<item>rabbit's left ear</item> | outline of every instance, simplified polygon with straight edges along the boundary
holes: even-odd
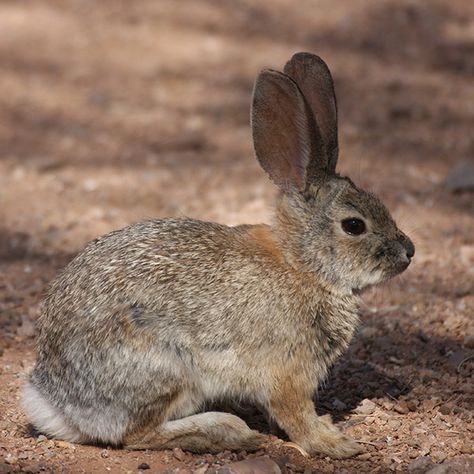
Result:
[[[256,156],[263,169],[268,173],[273,182],[286,192],[303,192],[309,183],[322,179],[326,176],[327,164],[323,142],[312,113],[295,81],[283,73],[271,70],[263,70],[256,80],[253,96],[251,116],[254,145]]]
[[[310,53],[303,53],[296,53],[285,66],[284,73],[293,79],[298,86],[311,109],[320,132],[324,145],[327,158],[327,171],[334,174],[338,157],[337,107],[333,80],[331,74],[327,65],[320,57]]]

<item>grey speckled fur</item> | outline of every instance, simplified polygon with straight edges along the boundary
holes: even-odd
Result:
[[[212,412],[199,413],[210,400],[245,399],[265,408],[292,440],[310,453],[320,452],[341,458],[360,452],[360,446],[339,431],[327,417],[317,417],[311,398],[330,366],[347,347],[357,324],[358,290],[390,278],[406,268],[414,251],[411,242],[397,227],[381,201],[334,172],[337,155],[336,111],[332,80],[325,64],[316,56],[303,53],[295,55],[285,69],[285,74],[264,70],[257,80],[253,101],[252,122],[257,158],[280,189],[273,225],[231,227],[188,219],[153,220],[133,225],[91,241],[50,286],[38,323],[38,360],[25,388],[24,405],[35,427],[50,436],[81,443],[102,442],[134,449],[179,447],[197,452],[256,448],[266,439],[234,415]],[[361,235],[349,235],[340,225],[346,218],[361,218],[368,229]]]

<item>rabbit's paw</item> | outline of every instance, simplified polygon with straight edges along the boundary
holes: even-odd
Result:
[[[309,452],[312,454],[324,454],[336,458],[346,458],[351,457],[363,452],[362,446],[350,437],[341,432],[332,422],[329,416],[320,417],[320,427],[314,434],[314,435]]]
[[[321,439],[321,443],[318,448],[318,452],[322,453],[335,458],[340,458],[340,459],[352,457],[363,452],[362,446],[350,437],[340,432],[338,436],[333,435],[329,438],[325,437]]]
[[[222,449],[237,450],[255,451],[259,449],[263,443],[267,442],[267,436],[255,430],[250,429],[246,423],[241,419],[233,415],[227,414],[219,413],[220,424],[215,426],[211,429],[210,434],[216,446],[220,446]]]
[[[268,441],[267,436],[252,429],[251,431],[245,438],[241,439],[239,449],[249,451],[249,452],[256,451],[261,448],[264,443]]]

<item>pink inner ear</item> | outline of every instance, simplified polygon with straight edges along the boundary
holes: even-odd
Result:
[[[311,159],[315,154],[317,148],[314,141],[316,128],[312,116],[304,99],[295,82],[287,76],[277,71],[265,70],[258,76],[254,90],[252,109],[252,126],[254,145],[256,156],[262,167],[269,175],[272,180],[284,191],[301,191],[305,189],[307,181],[307,170]]]

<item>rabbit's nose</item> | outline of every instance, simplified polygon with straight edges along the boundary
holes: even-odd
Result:
[[[405,234],[401,233],[398,240],[405,250],[406,256],[409,260],[415,255],[415,248],[413,243],[412,242]]]
[[[410,241],[412,240],[407,239],[407,241],[404,246],[405,248],[407,257],[410,259],[415,255],[415,249],[414,244]]]
[[[413,258],[415,254],[415,247],[411,241],[410,239],[405,247],[407,253],[407,257],[409,258]]]

